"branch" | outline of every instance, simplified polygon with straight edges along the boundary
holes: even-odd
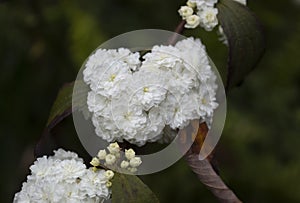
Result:
[[[185,153],[185,158],[192,170],[196,174],[198,178],[213,194],[221,203],[241,203],[241,202],[231,189],[229,189],[215,170],[213,166],[210,161],[213,155],[212,154],[207,158],[203,160],[199,160],[199,153],[203,144],[209,129],[206,123],[199,123],[199,121],[193,121],[190,126],[193,126],[193,128],[198,130],[192,130],[186,129],[183,134],[190,136],[196,136],[193,144],[186,154]],[[199,125],[198,129],[194,127],[197,125]],[[191,133],[191,135],[187,134]]]
[[[179,35],[180,34],[183,32],[185,23],[187,22],[183,20],[177,25],[177,26],[175,30],[173,31],[177,34],[175,34],[169,39],[168,44],[173,45],[176,43]]]
[[[186,153],[185,158],[190,166],[194,173],[196,173],[198,178],[213,194],[221,203],[241,203],[241,202],[231,189],[229,189],[218,174],[216,173],[208,159],[205,159],[200,161],[198,158],[198,154],[193,153],[191,149]]]

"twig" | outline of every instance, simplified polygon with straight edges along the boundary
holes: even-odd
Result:
[[[176,42],[178,38],[179,34],[181,34],[183,32],[185,23],[186,23],[183,19],[177,26],[175,30],[174,29],[175,34],[173,35],[172,36],[169,40],[168,43],[170,45],[174,45]]]
[[[191,149],[190,149],[185,156],[185,158],[190,166],[194,173],[196,173],[198,178],[213,194],[221,203],[241,203],[241,202],[231,189],[229,189],[218,174],[216,173],[208,159],[205,159],[200,161],[198,158],[198,154],[193,153]]]

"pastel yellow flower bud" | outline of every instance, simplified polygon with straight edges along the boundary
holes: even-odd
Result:
[[[96,172],[98,170],[97,167],[93,166],[95,167],[92,167],[93,172]]]
[[[100,150],[97,155],[100,160],[104,160],[107,154],[105,150]]]
[[[126,150],[125,148],[125,157],[129,160],[130,160],[135,157],[135,153],[133,149],[129,148],[131,149]]]
[[[106,183],[106,187],[108,187],[108,188],[112,186],[112,182],[111,181],[107,181]]]
[[[137,172],[137,168],[131,167],[133,168],[128,168],[129,172],[133,173]]]
[[[105,177],[108,179],[106,180],[111,180],[113,178],[114,174],[114,172],[110,170],[106,170],[108,171],[105,171]]]
[[[193,10],[191,7],[187,6],[181,6],[181,7],[178,11],[178,12],[183,19],[186,19],[187,17],[192,15],[194,11]]]
[[[120,165],[122,169],[123,168],[124,169],[128,167],[129,166],[129,162],[127,161],[122,161]]]
[[[95,167],[100,165],[100,162],[98,158],[96,157],[95,157],[91,160],[90,164]]]
[[[130,162],[130,166],[132,167],[136,167],[140,166],[142,162],[140,157],[135,157],[131,159]]]
[[[118,154],[120,152],[120,148],[117,142],[113,143],[111,143],[107,148],[111,154]]]
[[[187,6],[192,7],[190,8],[195,8],[196,7],[196,3],[195,2],[191,2],[190,0],[188,1],[187,2]]]
[[[114,155],[110,154],[108,154],[105,159],[105,161],[107,165],[111,165],[115,163],[116,159],[116,157]]]
[[[186,22],[185,27],[188,28],[196,28],[200,23],[200,17],[196,15],[190,15],[192,16],[188,16],[186,19]]]

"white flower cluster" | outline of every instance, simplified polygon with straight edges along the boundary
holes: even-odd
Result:
[[[91,169],[87,169],[81,158],[79,158],[77,154],[72,152],[67,152],[62,149],[58,150],[53,152],[56,154],[47,158],[46,156],[38,158],[30,168],[32,174],[27,177],[27,182],[23,183],[21,191],[15,194],[13,203],[32,203],[65,202],[70,202],[74,203],[78,202],[101,202],[104,200],[109,198],[111,193],[110,189],[105,184],[113,177],[105,175],[110,171],[100,170],[94,171]]]
[[[215,98],[217,86],[215,82],[216,77],[211,68],[207,54],[204,46],[199,39],[189,38],[178,42],[175,46],[154,46],[151,51],[140,58],[140,54],[131,52],[127,49],[121,48],[117,50],[109,50],[99,49],[92,55],[88,59],[83,72],[84,80],[90,87],[91,91],[88,94],[87,103],[89,111],[92,113],[92,120],[97,135],[109,142],[126,140],[131,143],[141,146],[148,142],[164,141],[163,132],[165,127],[169,127],[174,131],[185,127],[192,119],[204,119],[211,118],[214,110],[218,105]],[[177,134],[173,133],[171,139]]]
[[[125,159],[121,159],[124,157],[121,158],[121,149],[116,141],[115,143],[111,143],[107,148],[108,152],[104,149],[100,150],[99,151],[96,158],[95,156],[90,163],[95,168],[101,165],[101,161],[103,161],[103,164],[110,167],[116,168],[120,168],[127,172],[134,173],[136,172],[138,167],[142,164],[142,161],[140,157],[135,156],[135,151],[132,149],[125,149]]]
[[[179,13],[186,22],[185,27],[188,28],[197,28],[195,27],[200,26],[203,28],[207,31],[211,31],[217,24],[218,26],[218,21],[217,17],[218,11],[216,7],[215,9],[215,4],[216,4],[218,0],[189,0],[186,6],[181,6],[181,7],[178,11]]]
[[[217,19],[218,10],[215,6],[218,1],[219,0],[188,0],[185,6],[181,6],[181,7],[178,11],[182,19],[186,21],[185,27],[188,28],[195,28],[199,26],[203,28],[207,31],[210,31],[218,25],[218,17]],[[233,0],[240,3],[246,5],[246,0]],[[219,29],[220,33],[222,32],[222,29]]]

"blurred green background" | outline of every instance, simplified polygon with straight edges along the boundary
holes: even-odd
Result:
[[[0,109],[1,115],[0,159],[1,185],[0,202],[11,202],[15,192],[19,191],[22,183],[29,172],[28,168],[33,160],[33,147],[43,130],[52,104],[60,87],[66,82],[74,80],[77,72],[88,55],[103,42],[119,34],[132,30],[150,28],[173,30],[180,20],[176,10],[186,2],[182,0],[122,0],[78,1],[54,0],[42,1],[38,0],[6,1],[1,0],[0,5],[0,86],[1,92]],[[218,145],[216,156],[222,177],[244,202],[300,202],[300,90],[300,1],[294,0],[249,0],[249,6],[261,20],[264,26],[267,39],[267,49],[264,57],[258,66],[246,80],[242,86],[233,90],[228,96],[228,110],[227,119],[223,135]],[[216,200],[189,169],[183,159],[170,168],[159,173],[141,177],[158,196],[161,202],[216,202]],[[226,47],[219,43],[216,34],[203,32],[199,28],[193,31],[184,31],[185,36],[199,36],[207,46],[207,50],[217,66],[223,69],[226,65]],[[58,126],[54,133],[59,138],[63,137],[67,149],[79,150],[77,137],[70,117]]]

